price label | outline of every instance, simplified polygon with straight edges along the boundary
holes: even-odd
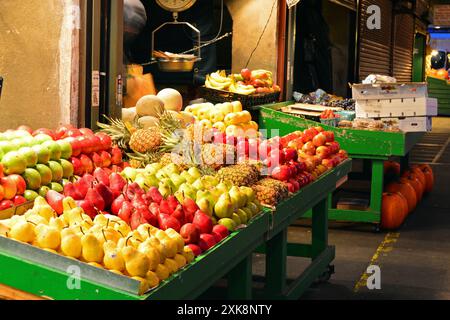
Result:
[[[290,9],[296,5],[301,1],[299,0],[286,0],[289,10]]]
[[[91,99],[91,103],[92,107],[99,107],[100,105],[100,76],[99,71],[94,70],[92,73],[92,86]]]

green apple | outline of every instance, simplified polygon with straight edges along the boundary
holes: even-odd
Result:
[[[146,175],[147,186],[152,187],[150,186],[158,187],[159,183],[159,180],[154,176],[156,175]]]
[[[38,190],[39,197],[40,196],[45,198],[46,195],[49,190],[52,190],[47,186],[41,186]]]
[[[26,181],[27,189],[34,190],[38,190],[41,186],[41,178],[40,173],[36,169],[28,168],[24,170],[26,171],[22,174],[22,176],[25,180]]]
[[[164,170],[160,170],[155,174],[157,175],[155,175],[158,180],[160,181],[168,177],[168,175]]]
[[[73,164],[69,161],[65,159],[60,159],[59,163],[60,163],[63,169],[63,178],[67,178],[65,179],[72,177],[74,172]]]
[[[121,173],[123,177],[129,180],[134,181],[136,177],[137,173],[136,169],[131,167],[126,167]]]
[[[25,147],[27,146],[25,141],[21,138],[17,138],[10,141],[10,142],[15,150],[19,150],[20,148]]]
[[[200,178],[201,179],[197,179],[193,184],[192,182],[192,187],[195,188],[195,189],[200,191],[201,190],[205,190],[206,188],[204,184],[202,179]]]
[[[197,179],[201,177],[202,175],[199,169],[195,167],[190,167],[192,168],[189,168],[188,172],[193,178]]]
[[[3,133],[4,139],[9,141],[14,139],[15,137],[13,131],[6,131]]]
[[[180,173],[179,169],[177,165],[173,163],[169,163],[171,164],[166,165],[162,170],[168,175],[175,173],[178,174]]]
[[[180,176],[185,179],[186,182],[190,184],[194,183],[196,179],[197,178],[195,178],[188,173],[188,171],[184,171],[180,173]]]
[[[178,190],[180,185],[186,182],[186,180],[178,174],[174,173],[171,173],[169,177],[174,185],[176,190]]]
[[[36,134],[38,135],[34,136],[34,141],[35,139],[36,144],[42,144],[46,141],[53,141],[53,140],[49,135],[43,134]]]
[[[35,141],[33,137],[31,136],[26,137],[22,138],[22,140],[25,146],[32,147],[34,144],[35,146]]]
[[[184,183],[179,187],[178,191],[182,192],[184,195],[184,197],[186,197],[190,198],[194,200],[196,200],[196,195],[197,191],[189,184],[188,183]]]
[[[67,179],[63,178],[61,182],[61,183],[63,187],[67,184],[72,182],[71,181]]]
[[[50,189],[60,193],[64,192],[63,191],[63,187],[60,183],[54,182],[52,182],[48,185],[47,185]]]
[[[52,181],[55,182],[61,181],[61,180],[63,177],[63,170],[62,166],[58,162],[51,160],[48,163],[48,165],[52,173]]]
[[[26,159],[16,151],[11,151],[4,155],[1,161],[3,165],[4,173],[8,175],[13,174],[20,174],[24,173],[25,169],[26,169],[27,163]]]
[[[236,228],[236,224],[234,220],[229,218],[223,218],[219,220],[218,219],[218,224],[225,226],[230,232],[233,232]]]
[[[32,146],[32,148],[36,153],[38,157],[38,163],[45,164],[47,164],[50,159],[50,151],[48,148],[41,145],[36,145]]]
[[[72,153],[72,148],[71,144],[67,141],[62,140],[58,140],[57,143],[58,144],[60,145],[61,149],[61,158],[64,159],[68,159],[71,157]]]
[[[28,201],[34,201],[39,195],[36,191],[30,190],[26,190],[24,193],[24,198]]]
[[[14,137],[19,138],[32,137],[32,136],[28,131],[24,130],[15,130],[14,135],[13,133]]]
[[[11,151],[16,151],[13,148],[13,147],[10,142],[5,140],[6,141],[0,141],[0,147],[5,154]]]
[[[50,159],[53,160],[59,160],[61,157],[62,149],[61,151],[61,146],[56,142],[52,140],[50,141],[46,141],[43,143],[41,145],[48,148],[50,151]]]
[[[52,180],[52,172],[50,168],[47,165],[41,164],[40,163],[36,165],[36,171],[37,169],[40,174],[41,178],[41,183],[42,185],[46,185],[50,183]]]
[[[141,187],[139,188],[145,189],[146,185],[146,179],[144,175],[142,174],[137,174],[135,179],[134,182],[135,182]]]
[[[24,157],[26,159],[27,163],[27,167],[35,167],[37,163],[38,159],[37,153],[31,148],[29,147],[23,147],[18,150],[18,153]]]

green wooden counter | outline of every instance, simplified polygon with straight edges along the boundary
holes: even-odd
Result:
[[[420,132],[413,132],[409,133],[362,130],[332,127],[320,124],[317,122],[294,116],[280,111],[282,107],[293,104],[293,101],[266,105],[259,107],[259,124],[261,129],[266,129],[269,136],[274,135],[284,135],[294,131],[320,125],[326,129],[334,132],[336,141],[340,143],[342,149],[346,150],[353,159],[366,159],[370,164],[367,169],[367,174],[371,176],[370,206],[367,211],[353,210],[339,210],[330,208],[329,214],[329,218],[333,220],[376,223],[378,225],[381,221],[381,200],[383,189],[383,162],[391,157],[401,157],[402,168],[408,166],[408,156],[410,151],[419,140],[423,137],[424,133]],[[332,201],[328,201],[330,206]]]

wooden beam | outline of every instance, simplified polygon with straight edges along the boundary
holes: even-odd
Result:
[[[278,3],[277,33],[277,44],[278,48],[277,59],[277,82],[280,87],[281,91],[280,97],[280,101],[283,101],[285,96],[286,66],[286,28],[287,24],[286,20],[287,12],[287,7],[286,0],[279,0]]]
[[[45,300],[45,298],[34,295],[14,288],[1,284],[0,285],[0,300]]]

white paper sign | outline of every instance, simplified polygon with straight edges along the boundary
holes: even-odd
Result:
[[[99,71],[95,70],[92,73],[92,91],[91,96],[92,100],[91,103],[92,107],[99,107],[100,103],[100,76]]]
[[[286,0],[289,10],[290,9],[296,5],[301,1],[299,0]]]

